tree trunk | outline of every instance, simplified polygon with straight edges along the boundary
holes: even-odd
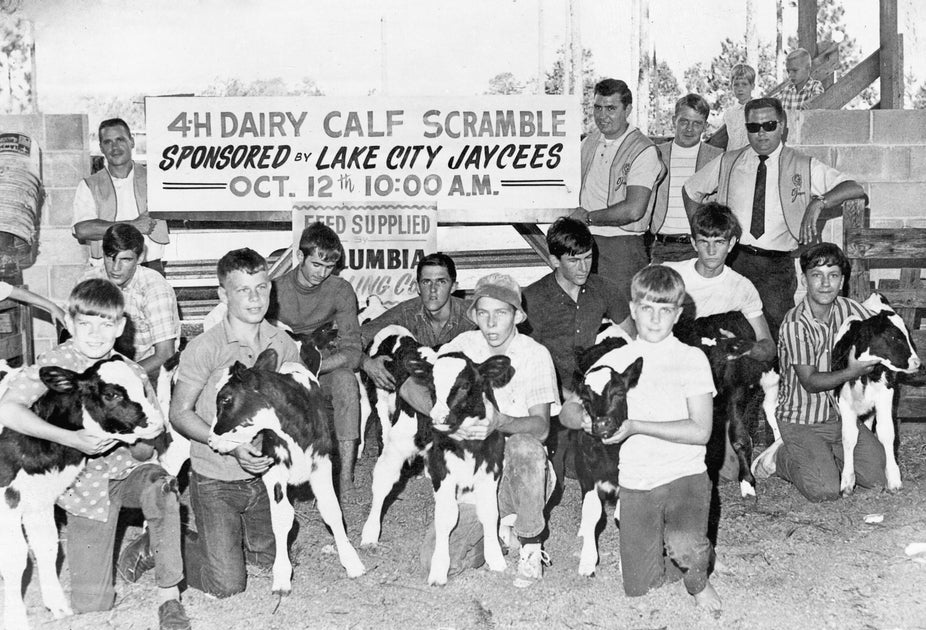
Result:
[[[746,63],[758,71],[759,51],[758,40],[756,30],[756,4],[755,0],[746,0],[745,42],[746,58]]]
[[[634,97],[634,109],[637,113],[637,126],[644,134],[648,133],[649,111],[650,80],[653,68],[653,56],[651,48],[649,32],[650,28],[650,21],[649,0],[639,0],[639,57],[640,61],[639,68],[637,93]]]
[[[783,78],[782,71],[784,63],[783,40],[783,22],[784,0],[776,0],[776,38],[774,64],[774,84],[776,85],[782,82]]]

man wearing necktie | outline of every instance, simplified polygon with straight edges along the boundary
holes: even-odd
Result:
[[[859,184],[818,160],[787,147],[782,141],[787,124],[786,114],[779,100],[773,97],[750,100],[744,107],[749,145],[740,149],[726,152],[713,160],[689,178],[684,187],[683,196],[689,216],[710,197],[730,207],[743,228],[743,234],[729,260],[732,268],[751,280],[761,296],[765,316],[776,341],[783,316],[793,306],[797,280],[792,253],[800,244],[816,242],[819,237],[817,226],[821,211],[827,208],[838,208],[845,201],[866,196]]]

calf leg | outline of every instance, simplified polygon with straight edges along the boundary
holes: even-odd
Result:
[[[288,470],[284,465],[274,465],[263,474],[262,480],[266,488],[270,503],[270,515],[276,550],[272,571],[273,578],[272,592],[287,596],[291,591],[292,583],[292,566],[287,545],[289,532],[292,527],[295,511],[287,496]]]
[[[436,535],[434,552],[433,552],[428,580],[429,585],[446,585],[450,562],[449,553],[449,539],[451,531],[456,524],[459,516],[459,508],[455,497],[456,483],[449,475],[443,481],[439,489],[435,491],[435,515],[434,519]]]
[[[728,409],[728,431],[730,442],[739,462],[739,478],[741,493],[742,498],[749,496],[755,497],[756,481],[751,472],[752,454],[752,442],[746,415],[749,401],[752,391],[742,387],[742,391],[737,391],[731,399]]]
[[[598,560],[597,542],[595,536],[597,525],[600,520],[602,511],[602,504],[597,490],[593,487],[585,492],[582,507],[582,515],[578,535],[583,538],[578,573],[587,577],[593,577]]]
[[[54,519],[53,504],[47,504],[23,511],[23,525],[35,558],[44,605],[50,610],[57,620],[73,614],[58,577],[56,563],[58,552],[58,534]]]
[[[497,491],[498,485],[498,478],[484,472],[476,477],[473,491],[476,507],[477,516],[483,526],[484,552],[486,563],[492,571],[504,571],[507,567],[497,533],[497,526],[499,521]]]
[[[859,432],[857,416],[850,401],[846,400],[844,396],[848,396],[852,393],[843,394],[841,389],[838,404],[841,417],[841,429],[843,452],[843,466],[841,474],[840,491],[843,496],[847,496],[852,493],[856,482],[856,477],[854,467],[854,452],[858,439]]]
[[[310,483],[316,498],[320,515],[331,530],[333,534],[340,562],[351,578],[360,576],[365,572],[365,568],[356,551],[348,538],[344,525],[342,513],[334,489],[332,477],[332,466],[329,458],[312,456],[312,471],[310,475]]]
[[[0,548],[4,549],[0,557],[0,570],[4,583],[4,624],[6,628],[28,628],[26,609],[22,596],[22,588],[23,574],[26,566],[28,551],[27,543],[23,535],[21,519],[22,515],[20,510],[10,510],[4,501],[0,506]]]
[[[372,485],[372,499],[370,512],[362,530],[361,539],[361,546],[374,545],[378,543],[381,531],[381,522],[383,506],[386,498],[400,476],[403,463],[418,452],[414,444],[415,426],[408,427],[415,421],[402,417],[388,434],[383,450],[374,467]]]
[[[895,432],[894,420],[892,416],[893,390],[886,389],[879,394],[876,403],[876,412],[877,424],[875,428],[875,433],[884,450],[886,460],[885,471],[887,491],[896,491],[902,489],[902,484],[899,467],[897,463],[894,450]]]

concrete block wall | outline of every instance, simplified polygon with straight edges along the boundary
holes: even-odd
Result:
[[[13,132],[26,134],[41,147],[41,175],[45,191],[45,200],[40,212],[39,245],[36,263],[23,270],[23,279],[30,290],[63,304],[84,268],[88,257],[87,248],[78,244],[71,234],[72,203],[76,187],[80,180],[90,174],[89,135],[87,115],[0,115],[0,132]],[[55,343],[55,329],[44,314],[38,313],[34,321],[35,349],[37,354],[50,349]]]

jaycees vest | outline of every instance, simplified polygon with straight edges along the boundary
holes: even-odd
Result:
[[[114,221],[117,213],[117,203],[115,189],[110,175],[107,169],[104,168],[84,179],[90,191],[96,205],[98,218],[107,221]],[[139,215],[147,213],[147,173],[145,165],[133,162],[132,174],[134,181],[134,189],[137,207]],[[103,258],[102,240],[90,242],[91,257],[98,259]]]

